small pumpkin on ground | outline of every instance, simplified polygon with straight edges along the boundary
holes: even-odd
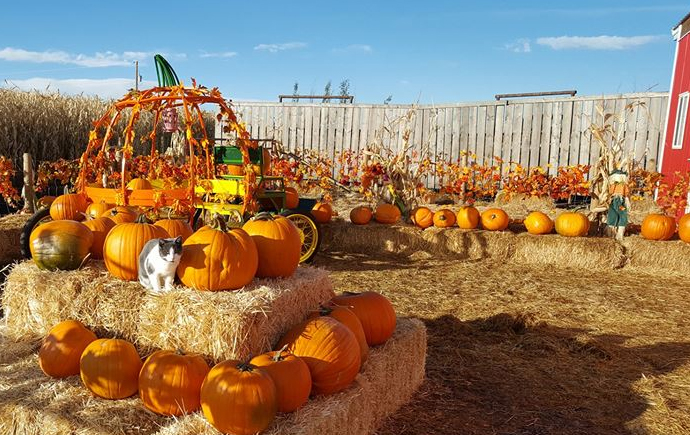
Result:
[[[138,389],[138,379],[142,364],[141,360],[133,344],[121,339],[97,339],[89,344],[85,349],[80,358],[80,372],[82,381],[89,390],[96,395],[108,399],[121,399],[134,395]]]
[[[490,208],[485,210],[481,214],[481,218],[482,228],[486,230],[493,231],[503,231],[508,227],[509,223],[509,219],[508,215],[504,210],[497,208]]]
[[[355,313],[349,308],[335,304],[331,304],[326,306],[321,306],[317,312],[311,314],[308,318],[314,318],[320,316],[327,316],[336,319],[350,329],[359,343],[360,349],[361,362],[363,363],[368,359],[369,349],[363,327],[361,322]]]
[[[146,408],[161,415],[177,416],[194,412],[200,408],[200,392],[201,386],[210,368],[201,356],[194,354],[185,354],[180,351],[175,352],[166,350],[159,350],[150,355],[144,363],[139,374],[138,383],[139,395]]]
[[[475,207],[467,205],[460,208],[456,215],[456,218],[458,226],[463,229],[476,229],[480,221],[480,213]]]
[[[678,234],[680,239],[686,243],[690,243],[690,212],[681,217],[678,222]]]
[[[263,212],[258,214],[244,224],[243,229],[253,238],[258,254],[258,268],[256,272],[257,277],[267,278],[286,277],[292,276],[299,264],[302,243],[298,228],[288,219],[279,215],[274,216],[267,212]]]
[[[270,375],[263,369],[247,362],[243,363],[236,360],[226,360],[213,367],[207,375],[201,387],[200,396],[203,415],[213,427],[224,433],[231,433],[237,435],[246,435],[255,434],[264,430],[271,424],[276,414],[278,404],[276,386]]]
[[[346,292],[333,298],[332,302],[338,305],[347,307],[351,309],[359,319],[362,325],[368,345],[371,346],[382,344],[388,340],[392,335],[395,329],[397,320],[395,311],[391,302],[384,296],[375,292],[368,291],[363,293]]]
[[[162,219],[155,222],[154,221],[154,225],[158,226],[166,230],[170,238],[182,237],[183,243],[188,237],[192,235],[194,231],[190,225],[187,220],[183,219],[167,218],[168,219]]]
[[[54,199],[50,206],[50,215],[53,220],[73,220],[78,221],[83,220],[86,211],[87,205],[86,197],[81,194],[63,194]]]
[[[114,204],[108,204],[102,201],[98,202],[95,202],[88,205],[85,212],[88,218],[95,219],[103,215],[105,212],[114,207]]]
[[[153,188],[151,183],[147,179],[141,178],[134,178],[127,184],[126,188],[132,190],[149,190]]]
[[[97,339],[96,335],[77,320],[67,320],[57,324],[51,329],[43,340],[38,356],[39,365],[42,371],[47,375],[56,378],[61,378],[80,374],[80,358],[84,350],[89,344]]]
[[[533,211],[528,214],[522,223],[526,226],[525,227],[530,234],[539,235],[547,234],[551,232],[554,227],[554,223],[547,215],[542,212],[537,211]]]
[[[676,228],[675,218],[661,214],[649,214],[644,219],[641,226],[641,234],[645,239],[652,240],[668,240],[675,234]]]
[[[327,223],[331,220],[333,215],[333,211],[332,207],[330,203],[321,202],[317,202],[314,206],[311,211],[312,216],[315,218],[318,223]]]
[[[590,227],[590,222],[586,215],[576,212],[564,212],[555,218],[555,228],[557,233],[562,236],[571,237],[579,237],[587,235]]]
[[[80,267],[88,257],[94,240],[94,236],[91,230],[83,223],[71,220],[55,220],[38,225],[31,233],[29,239],[29,246],[32,258],[39,269],[50,270],[74,270]]]
[[[285,347],[280,350],[265,353],[251,359],[250,364],[261,368],[267,372],[273,380],[276,387],[277,399],[277,408],[278,412],[294,412],[308,401],[312,386],[311,374],[307,365],[302,359],[286,351]]]
[[[377,206],[374,214],[374,218],[377,222],[385,224],[394,224],[400,219],[401,215],[400,209],[396,206],[391,204],[383,203]]]
[[[285,209],[296,209],[299,205],[299,197],[298,193],[296,189],[292,187],[285,187]]]
[[[373,216],[373,212],[371,208],[367,206],[357,206],[351,210],[350,215],[350,219],[352,223],[359,225],[364,225],[368,224],[371,220]]]
[[[434,226],[441,228],[446,228],[454,226],[456,222],[456,215],[451,210],[447,209],[441,209],[436,211],[433,216],[433,220]]]
[[[415,208],[411,215],[411,220],[413,224],[420,228],[425,229],[433,225],[433,218],[434,214],[429,208],[422,206]]]
[[[105,239],[110,230],[115,226],[115,223],[110,219],[106,217],[100,217],[98,218],[86,220],[82,223],[91,230],[93,235],[93,242],[90,251],[94,259],[103,259],[103,248]]]

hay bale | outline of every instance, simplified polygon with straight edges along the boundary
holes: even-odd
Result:
[[[91,434],[106,435],[115,434],[198,435],[219,433],[208,424],[199,412],[179,418],[164,418],[147,411],[137,398],[114,401],[103,400],[91,396],[75,376],[64,380],[50,380],[39,370],[36,356],[32,355],[0,368],[0,391],[7,391],[0,398],[0,433],[7,433],[64,435],[77,433],[81,435]],[[292,414],[280,414],[265,434],[338,435],[344,433],[355,435],[372,433],[382,421],[410,399],[424,379],[426,351],[426,329],[420,320],[399,318],[395,333],[386,344],[372,349],[368,360],[350,388],[330,396],[312,398],[304,407]]]
[[[25,223],[31,218],[32,214],[12,214],[0,218],[0,245],[2,248],[0,251],[0,264],[7,264],[22,259],[20,247],[20,236]]]
[[[202,292],[178,286],[169,293],[158,295],[149,293],[137,282],[126,282],[114,278],[106,271],[102,262],[92,262],[82,270],[53,272],[40,270],[30,261],[16,264],[7,277],[2,303],[5,310],[8,333],[17,338],[44,334],[58,322],[69,318],[79,320],[91,328],[100,336],[117,336],[134,342],[144,355],[155,348],[180,349],[200,353],[215,361],[230,358],[242,358],[269,350],[284,332],[307,316],[309,311],[330,299],[334,293],[327,273],[320,269],[300,266],[291,278],[276,280],[254,280],[250,286],[235,292]]]
[[[672,273],[686,276],[690,276],[690,244],[680,240],[658,241],[647,240],[640,236],[629,236],[624,238],[623,245],[626,247],[629,260],[629,266],[644,272],[657,274],[662,273]]]

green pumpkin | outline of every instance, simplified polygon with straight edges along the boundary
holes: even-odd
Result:
[[[30,236],[30,250],[33,260],[40,269],[53,270],[77,270],[88,256],[93,241],[93,235],[91,230],[80,222],[69,220],[57,220],[41,224],[33,230]]]

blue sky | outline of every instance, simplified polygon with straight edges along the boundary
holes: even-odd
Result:
[[[187,84],[192,76],[202,85],[219,87],[227,99],[277,101],[277,94],[292,94],[293,84],[298,81],[300,93],[322,93],[329,79],[336,93],[340,82],[347,78],[357,103],[380,103],[390,95],[393,103],[442,103],[489,100],[497,93],[505,93],[576,89],[579,95],[591,95],[668,90],[675,46],[669,31],[690,9],[690,3],[679,1],[515,1],[467,2],[442,0],[431,2],[353,0],[349,1],[160,2],[130,1],[11,2],[4,4],[0,22],[0,86],[54,90],[119,97],[133,86],[134,60],[139,60],[145,88],[156,83],[153,55],[161,52]]]

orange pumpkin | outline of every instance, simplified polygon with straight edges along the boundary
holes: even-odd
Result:
[[[352,223],[359,225],[364,225],[368,224],[371,220],[373,215],[372,208],[365,206],[357,206],[351,210],[350,215],[350,219]]]
[[[126,206],[117,206],[107,210],[100,216],[107,217],[117,224],[124,223],[130,223],[135,221],[139,215],[138,211],[135,208]]]
[[[433,220],[434,226],[441,228],[445,228],[454,226],[456,222],[456,215],[451,210],[447,209],[442,209],[435,212],[433,216]]]
[[[201,386],[210,368],[201,356],[193,354],[184,354],[180,351],[176,352],[165,350],[159,350],[150,355],[143,365],[139,374],[138,382],[139,396],[147,409],[163,415],[177,416],[194,412],[200,408],[200,392]]]
[[[523,222],[527,230],[530,234],[539,235],[546,234],[550,233],[553,229],[554,225],[553,221],[545,214],[541,212],[537,211],[533,211],[527,215]]]
[[[590,222],[586,215],[576,212],[564,212],[555,218],[555,228],[557,233],[562,236],[571,237],[579,237],[587,235],[590,227]]]
[[[80,357],[84,350],[89,344],[97,339],[96,335],[79,321],[73,320],[66,320],[55,325],[48,333],[44,339],[40,348],[38,358],[40,368],[47,375],[56,378],[61,378],[80,374]]]
[[[457,222],[458,226],[463,229],[477,229],[480,219],[480,213],[475,207],[471,206],[464,206],[456,213]]]
[[[290,220],[282,216],[274,216],[267,212],[263,212],[258,214],[244,224],[243,229],[253,238],[258,254],[258,268],[256,272],[257,277],[265,278],[288,277],[292,275],[299,265],[302,244],[298,228]]]
[[[79,221],[84,219],[84,215],[86,211],[87,205],[86,197],[81,194],[65,194],[57,197],[50,205],[50,215],[53,220],[72,220]]]
[[[411,219],[412,223],[417,226],[423,229],[433,226],[433,219],[434,213],[428,208],[423,206],[419,206],[412,212]]]
[[[134,178],[127,184],[126,188],[132,190],[149,190],[153,188],[151,183],[147,180],[143,178]]]
[[[314,318],[320,316],[326,316],[334,318],[345,325],[352,331],[360,346],[360,350],[361,362],[363,363],[368,359],[369,349],[363,327],[358,317],[350,308],[333,304],[326,306],[321,306],[318,311],[310,315],[309,318]]]
[[[97,339],[89,344],[85,349],[80,358],[80,372],[82,381],[89,390],[96,395],[108,399],[121,399],[134,395],[138,389],[138,378],[142,365],[141,359],[132,343],[119,339]]]
[[[183,245],[183,255],[177,269],[177,275],[185,286],[200,290],[216,291],[238,289],[245,286],[251,282],[257,272],[259,259],[256,245],[252,237],[245,231],[239,228],[228,231],[222,218],[218,217],[211,226],[202,227],[185,241]]]
[[[296,189],[292,187],[285,187],[285,209],[294,209],[298,207],[299,203],[299,197],[298,193]]]
[[[322,202],[317,202],[312,209],[311,213],[318,223],[329,223],[333,215],[333,210],[331,204]]]
[[[103,255],[106,268],[113,275],[124,280],[131,281],[138,280],[138,264],[139,256],[145,245],[149,240],[156,238],[165,238],[169,237],[166,231],[162,228],[149,223],[143,214],[137,218],[136,222],[126,223],[121,223],[114,226],[107,235],[104,242],[103,251]]]
[[[686,243],[690,243],[690,214],[686,214],[680,218],[678,222],[678,234],[680,239]]]
[[[48,207],[52,204],[56,197],[55,196],[45,195],[37,200],[37,206],[40,207]]]
[[[91,230],[93,235],[93,242],[90,251],[93,258],[98,259],[103,259],[103,248],[105,239],[110,230],[115,226],[115,223],[110,219],[106,217],[98,217],[100,218],[86,220],[82,223]]]
[[[103,215],[102,214],[115,206],[112,204],[108,204],[102,201],[95,203],[97,202],[92,203],[87,206],[86,211],[87,218],[95,219]]]
[[[80,267],[87,258],[93,243],[94,237],[91,230],[85,224],[71,220],[53,220],[40,225],[34,228],[29,237],[29,248],[33,259],[38,268],[48,270],[74,270]]]
[[[200,395],[202,412],[211,425],[223,433],[231,433],[237,435],[248,435],[255,434],[264,430],[271,424],[277,411],[277,393],[275,383],[266,371],[249,363],[244,363],[234,360],[227,360],[216,365],[208,373],[201,387]]]
[[[349,307],[359,319],[364,330],[368,345],[371,346],[382,344],[391,337],[395,329],[397,321],[395,311],[391,303],[387,298],[380,294],[375,292],[368,291],[362,293],[346,292],[333,298],[332,302],[338,305]]]
[[[154,225],[158,226],[166,230],[170,238],[182,237],[183,242],[194,232],[187,220],[181,219],[177,219],[169,218],[167,219],[162,219],[155,222]]]
[[[335,319],[321,316],[301,323],[291,329],[279,342],[278,349],[287,345],[287,350],[304,360],[310,370],[312,381],[312,394],[331,394],[345,389],[354,379],[359,371],[361,364],[359,345],[354,335],[350,329]]]
[[[490,208],[481,213],[481,220],[482,226],[485,230],[494,231],[501,231],[505,230],[508,226],[509,222],[509,218],[507,214],[504,210],[497,208]]]
[[[661,214],[651,214],[646,216],[641,225],[641,234],[645,239],[652,240],[668,240],[675,234],[676,228],[676,223],[674,218]]]
[[[401,215],[400,209],[396,206],[391,204],[383,203],[378,205],[374,214],[374,218],[377,222],[385,224],[394,224],[400,219]]]
[[[276,387],[277,399],[277,408],[278,412],[293,412],[306,403],[309,397],[312,386],[311,376],[308,365],[300,358],[283,350],[279,350],[265,353],[253,358],[250,363],[251,364],[262,369],[269,374]]]

